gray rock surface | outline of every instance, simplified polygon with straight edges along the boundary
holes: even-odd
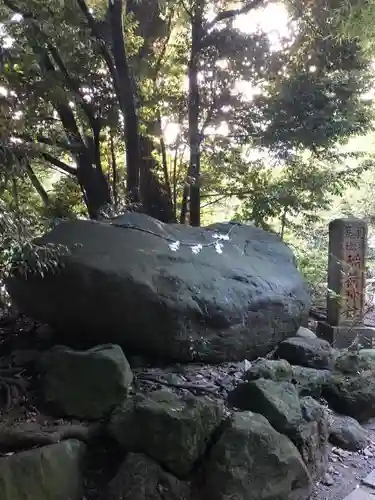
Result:
[[[199,360],[210,362],[250,359],[264,355],[282,340],[295,334],[307,317],[310,299],[305,285],[296,267],[292,251],[275,235],[250,225],[218,224],[205,228],[194,228],[177,225],[166,225],[143,214],[129,213],[109,222],[79,220],[62,223],[37,242],[41,245],[57,244],[67,248],[58,259],[60,267],[46,272],[43,279],[38,273],[14,277],[7,282],[9,293],[23,312],[59,330],[66,338],[85,341],[89,347],[101,343],[117,343],[129,351],[182,361]],[[176,241],[181,242],[178,251],[173,251],[169,245]],[[201,251],[196,254],[191,250],[194,245],[202,245]],[[220,240],[215,237],[218,233],[226,235],[230,240]],[[220,254],[215,250],[215,242],[223,243]],[[29,265],[32,269],[34,264],[30,256]]]
[[[275,430],[263,416],[249,412],[239,412],[234,414],[231,424],[223,433],[212,449],[204,468],[204,486],[201,495],[201,499],[222,500],[284,500],[304,500],[310,497],[312,484],[310,476],[300,454],[297,449],[289,439]]]
[[[128,453],[124,461],[116,475],[109,484],[105,499],[110,500],[188,500],[191,498],[190,486],[187,482],[181,481],[172,475],[164,471],[160,465],[144,455],[133,453]]]
[[[293,367],[285,360],[271,360],[260,358],[251,364],[253,365],[243,374],[243,379],[248,381],[255,380],[260,378],[269,379],[276,381],[291,381],[293,373]]]
[[[117,345],[100,345],[86,351],[76,351],[64,346],[58,346],[44,353],[39,360],[38,367],[42,374],[43,395],[46,402],[54,406],[61,415],[70,416],[86,419],[98,419],[107,415],[127,397],[128,390],[133,380],[133,375],[127,360],[121,348]]]
[[[316,339],[317,337],[315,333],[311,330],[308,328],[301,326],[298,330],[296,334],[297,337],[305,338],[309,338]]]
[[[303,459],[311,475],[315,479],[322,478],[327,473],[328,467],[328,455],[329,451],[328,444],[329,432],[328,421],[328,413],[324,407],[311,397],[305,397],[301,399],[301,408],[303,420],[298,424],[289,432],[289,436],[300,452]]]
[[[296,387],[299,392],[300,396],[311,396],[319,400],[323,390],[330,381],[332,377],[332,372],[329,370],[319,370],[312,368],[305,367],[296,365],[292,367],[292,381],[296,386]]]
[[[325,387],[322,394],[332,409],[339,414],[350,416],[361,422],[369,419],[375,417],[375,372],[371,370],[352,375],[339,373],[335,373],[332,377],[329,384]]]
[[[303,366],[318,369],[328,369],[332,368],[334,361],[334,356],[335,352],[327,341],[316,338],[291,337],[278,345],[276,352],[277,357],[287,360],[290,364]]]
[[[326,472],[328,460],[328,418],[325,409],[311,397],[304,398],[300,400],[298,392],[295,386],[289,382],[278,382],[268,379],[259,379],[254,381],[242,383],[233,392],[228,395],[230,402],[236,401],[235,406],[242,410],[250,410],[265,417],[274,429],[290,438],[298,449],[312,477],[316,478],[320,477]]]
[[[355,375],[363,371],[370,370],[375,370],[375,358],[374,358],[365,353],[371,350],[350,351],[352,350],[343,350],[338,352],[335,358],[334,366],[334,370],[346,374],[351,375]]]
[[[83,491],[82,461],[84,457],[86,446],[81,442],[74,440],[69,440],[63,442],[23,452],[0,458],[0,500],[81,500]]]
[[[111,417],[108,429],[110,433],[127,451],[143,453],[156,460],[170,471],[179,476],[188,474],[197,460],[203,454],[212,435],[222,422],[224,418],[224,412],[222,406],[208,398],[189,396],[180,397],[166,390],[158,390],[145,395],[140,394],[128,399],[125,403],[116,409]]]
[[[231,393],[228,396],[228,400],[237,408],[241,410],[249,410],[263,415],[278,432],[286,433],[302,420],[302,415],[298,393],[294,385],[288,382],[276,382],[272,380],[260,379],[254,381],[242,383]]]
[[[350,417],[341,415],[332,416],[329,428],[329,439],[332,444],[346,450],[353,451],[357,451],[365,448],[369,443],[369,435],[366,429],[360,425],[358,421]]]

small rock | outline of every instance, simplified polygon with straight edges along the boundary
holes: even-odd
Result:
[[[109,344],[96,347],[86,351],[75,351],[65,346],[58,346],[44,353],[40,359],[39,368],[42,374],[42,381],[45,401],[55,407],[60,414],[85,419],[99,419],[109,414],[115,406],[121,403],[126,397],[133,378],[133,374],[121,348],[116,345]]]
[[[44,324],[37,327],[35,331],[35,334],[37,341],[45,342],[49,342],[53,340],[53,339],[56,334],[52,327],[48,325]]]
[[[351,375],[349,374],[355,375],[364,371],[369,370],[375,370],[375,359],[368,356],[364,355],[357,351],[342,350],[338,355],[335,360],[334,365],[334,370],[341,372],[341,373]]]
[[[279,432],[283,433],[292,428],[297,423],[302,422],[302,413],[298,393],[294,385],[288,382],[276,382],[272,380],[260,379],[253,381],[239,384],[235,390],[228,394],[228,402],[240,410],[249,410],[265,416],[272,426]]]
[[[335,482],[332,476],[328,473],[326,473],[323,477],[321,481],[321,483],[327,486],[332,486]]]
[[[332,374],[331,370],[320,370],[312,368],[301,366],[292,366],[292,382],[295,384],[300,396],[310,396],[319,399],[325,386],[328,384],[331,378]]]
[[[324,369],[328,369],[332,368],[334,355],[334,351],[328,342],[317,338],[309,338],[293,337],[287,339],[278,345],[276,352],[276,357],[287,360],[290,364],[304,366],[309,368]]]
[[[291,381],[292,377],[292,367],[287,361],[283,360],[271,360],[260,358],[254,362],[250,368],[243,374],[243,379],[249,381],[259,379],[259,378],[270,379],[274,381]]]
[[[328,417],[326,409],[311,397],[306,397],[301,399],[301,409],[304,420],[289,431],[288,435],[298,449],[311,475],[314,479],[322,477],[326,472],[328,468]]]
[[[366,448],[362,450],[363,455],[367,456],[366,457],[370,458],[374,457],[374,455],[373,451],[370,450]]]
[[[323,389],[322,396],[333,410],[339,414],[351,416],[360,422],[368,420],[375,416],[375,371],[365,371],[358,374],[346,375],[337,373],[333,374],[329,382]]]
[[[375,349],[363,349],[359,350],[359,353],[362,358],[371,360],[372,361],[375,363]]]
[[[308,328],[303,327],[301,326],[298,330],[296,334],[297,337],[305,338],[309,338],[316,339],[317,337],[315,333],[311,330]]]
[[[369,441],[369,437],[367,432],[358,422],[358,421],[348,416],[334,415],[331,420],[329,432],[330,433],[329,438],[330,442],[334,445],[349,451],[357,451],[366,447]]]

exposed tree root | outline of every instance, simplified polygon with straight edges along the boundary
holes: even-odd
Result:
[[[217,393],[217,388],[214,386],[204,386],[196,384],[188,383],[184,383],[182,384],[165,381],[158,378],[150,375],[143,374],[136,377],[139,382],[151,383],[155,383],[179,389],[185,389],[193,393],[199,392],[202,393],[209,393],[213,394]]]
[[[55,444],[68,439],[77,439],[86,443],[101,433],[102,425],[99,423],[89,425],[79,424],[67,424],[59,426],[47,428],[43,428],[37,425],[28,426],[10,427],[4,425],[0,426],[0,453],[6,453],[26,450],[31,448]]]

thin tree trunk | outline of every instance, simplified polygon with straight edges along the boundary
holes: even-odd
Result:
[[[281,222],[280,237],[282,241],[284,238],[285,231],[286,225],[286,220],[288,209],[287,207],[284,207],[283,213],[282,213],[281,218]]]
[[[172,187],[173,192],[172,196],[174,217],[177,221],[177,170],[178,150],[178,142],[176,145],[174,158],[173,161],[173,171],[172,175],[173,189]]]
[[[117,165],[114,144],[112,132],[110,132],[110,153],[111,159],[112,181],[112,191],[114,207],[117,212],[118,206],[118,180]]]
[[[188,68],[189,88],[189,108],[188,112],[189,130],[190,164],[190,169],[192,181],[190,187],[190,224],[193,226],[200,226],[200,145],[201,141],[199,131],[199,122],[200,100],[198,80],[198,67],[202,30],[204,0],[196,0],[194,10],[192,21],[192,39],[191,54]]]
[[[168,169],[166,148],[164,139],[163,134],[161,118],[160,110],[158,108],[157,115],[157,129],[159,134],[161,159],[162,159],[162,167],[163,171],[165,188],[168,195],[172,203],[172,193],[171,186]]]
[[[181,207],[180,218],[180,224],[186,224],[186,219],[188,208],[188,203],[189,191],[190,187],[189,184],[185,183],[184,185],[182,201]]]
[[[141,165],[140,138],[137,113],[135,104],[134,87],[132,83],[131,70],[128,63],[124,40],[123,17],[123,0],[109,0],[108,4],[112,38],[112,49],[118,77],[119,89],[119,99],[120,107],[124,117],[124,138],[126,146],[127,180],[127,188],[131,202],[140,202],[140,171]]]

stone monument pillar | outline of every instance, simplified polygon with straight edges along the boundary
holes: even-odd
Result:
[[[375,329],[366,327],[363,323],[365,303],[367,236],[367,225],[365,221],[353,218],[332,220],[329,227],[328,289],[327,300],[327,321],[318,323],[317,333],[338,348],[345,348],[352,344],[358,337],[360,344],[366,347],[372,347],[372,337],[375,337]]]

